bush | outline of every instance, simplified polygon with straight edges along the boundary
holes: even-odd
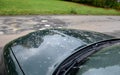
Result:
[[[113,8],[120,9],[120,3],[117,2],[117,0],[65,0],[68,1],[72,1],[86,4],[95,6],[100,7],[109,8]]]
[[[111,8],[117,5],[115,4],[117,3],[116,0],[93,0],[92,5],[102,7],[107,8]]]

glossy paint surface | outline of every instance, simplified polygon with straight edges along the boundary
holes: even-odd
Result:
[[[115,44],[113,45],[102,49],[98,52],[89,57],[88,56],[88,61],[87,61],[82,65],[81,65],[79,70],[77,74],[75,75],[120,75],[120,43]]]
[[[22,71],[23,71],[25,75],[52,75],[52,73],[54,70],[62,61],[73,53],[75,52],[76,48],[80,48],[92,43],[103,40],[113,38],[113,37],[98,33],[94,32],[82,31],[66,29],[46,29],[48,30],[43,30],[34,32],[27,35],[23,37],[17,39],[9,43],[4,49],[4,57],[5,63],[7,67],[7,70],[11,70],[9,71],[9,75],[21,75]],[[12,65],[13,67],[9,66]],[[16,64],[17,63],[19,64]],[[11,65],[8,65],[9,64]]]

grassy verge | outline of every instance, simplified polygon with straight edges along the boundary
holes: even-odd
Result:
[[[73,14],[88,15],[120,15],[120,11],[118,11],[114,9],[107,9],[99,8],[88,6],[87,6],[80,4],[70,2],[66,2],[61,0],[43,0],[45,1],[41,0],[0,0],[0,15],[37,15],[37,14],[41,15],[45,15],[60,14]]]

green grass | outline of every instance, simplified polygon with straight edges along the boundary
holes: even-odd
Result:
[[[37,14],[41,15],[45,15],[60,14],[73,14],[88,15],[120,15],[120,11],[114,10],[116,9],[106,9],[94,7],[88,6],[81,4],[69,2],[67,2],[60,0],[0,0],[0,15],[37,15]]]

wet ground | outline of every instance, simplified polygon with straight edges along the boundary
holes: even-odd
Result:
[[[120,37],[120,16],[81,16],[75,15],[77,16],[73,15],[69,16],[70,15],[63,16],[65,15],[61,16],[39,16],[35,15],[37,16],[4,16],[6,17],[2,16],[0,18],[0,47],[2,47],[7,43],[12,40],[16,38],[24,35],[30,32],[37,30],[39,30],[47,28],[68,28],[79,29],[86,30],[95,31],[108,34],[116,36],[116,37]]]
[[[62,21],[58,19],[52,18],[54,17],[44,16],[24,16],[20,17],[0,17],[0,34],[13,34],[20,33],[24,31],[31,30],[40,30],[42,28],[57,28],[55,27],[60,28],[67,25],[66,22]]]
[[[39,30],[47,28],[69,28],[85,30],[95,31],[108,34],[113,35],[117,37],[120,37],[120,16],[81,16],[75,15],[77,16],[73,15],[69,16],[70,15],[63,16],[65,15],[61,16],[39,16],[35,15],[37,16],[4,16],[6,17],[2,16],[0,18],[0,47],[2,47],[7,43],[12,40],[16,38],[24,35],[30,32],[37,30]]]
[[[120,16],[63,16],[65,17],[61,16],[54,16],[58,19],[59,19],[63,20],[68,23],[69,23],[68,28],[80,29],[85,30],[95,31],[103,33],[105,33],[119,37],[120,37]]]

